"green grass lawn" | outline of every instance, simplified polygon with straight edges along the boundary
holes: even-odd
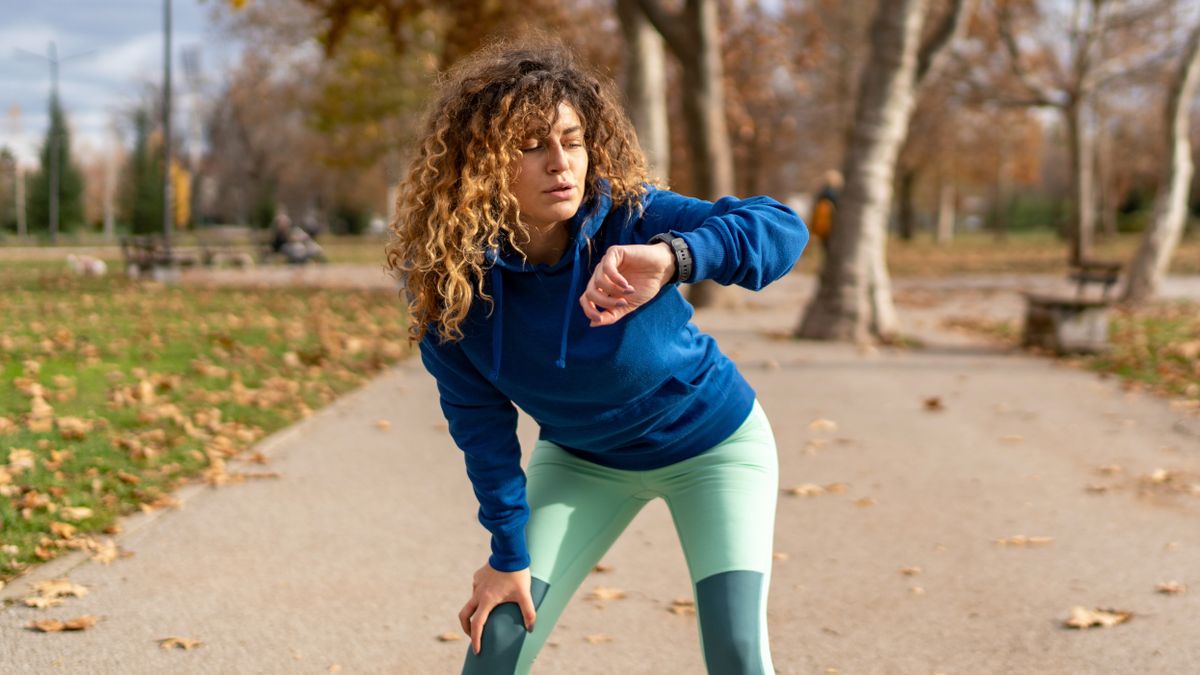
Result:
[[[1200,401],[1200,303],[1190,302],[1155,303],[1145,308],[1115,310],[1110,328],[1112,348],[1107,354],[1088,357],[1082,361],[1090,368],[1118,375],[1134,386],[1143,386],[1170,397]]]
[[[119,514],[170,505],[169,493],[181,484],[201,480],[217,485],[246,478],[224,465],[260,438],[307,415],[408,354],[404,312],[394,292],[273,288],[260,290],[181,287],[129,282],[118,275],[84,280],[61,272],[58,264],[0,263],[0,450],[0,581],[14,576],[31,564],[55,557],[67,549],[82,548],[104,555],[103,532],[113,532]]]

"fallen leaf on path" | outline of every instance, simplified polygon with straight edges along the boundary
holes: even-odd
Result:
[[[34,584],[33,589],[37,596],[48,598],[60,598],[69,596],[78,597],[83,597],[88,593],[88,589],[82,585],[76,584],[65,578],[59,578],[40,582]]]
[[[826,491],[824,487],[815,484],[807,483],[785,489],[784,493],[794,496],[814,496],[822,494]]]
[[[584,639],[591,644],[599,644],[613,641],[612,637],[606,634],[599,633],[586,636]]]
[[[437,640],[443,642],[448,642],[459,641],[463,639],[462,635],[456,632],[447,632],[441,634],[437,636]]]
[[[811,421],[808,428],[813,431],[824,432],[831,432],[836,431],[838,427],[837,423],[828,419],[821,418]]]
[[[1122,466],[1115,464],[1108,464],[1097,467],[1097,472],[1106,475],[1113,475],[1124,471]]]
[[[923,400],[924,410],[931,411],[941,411],[945,409],[941,397],[930,397]]]
[[[74,631],[86,630],[94,626],[97,621],[96,617],[89,615],[86,615],[62,621],[53,619],[33,621],[26,627],[42,632],[51,632]]]
[[[331,664],[328,670],[329,672],[334,673],[340,672],[343,668],[339,664],[335,663]]]
[[[597,563],[592,569],[593,572],[598,573],[604,573],[612,571],[612,566],[604,563]]]
[[[1174,580],[1160,583],[1155,586],[1155,590],[1160,593],[1168,595],[1179,595],[1186,592],[1186,585]]]
[[[391,421],[384,419],[380,419],[375,422],[375,426],[380,430],[385,431],[389,430],[391,426]]]
[[[23,602],[27,607],[44,609],[61,605],[65,602],[62,598],[34,596],[30,596],[25,598]]]
[[[609,600],[622,599],[626,597],[626,593],[622,590],[614,588],[602,587],[597,587],[587,596],[589,600],[594,600],[605,601]]]
[[[873,506],[877,503],[875,499],[871,497],[864,497],[855,501],[855,505],[859,507],[869,507]]]
[[[185,650],[190,650],[203,644],[201,641],[187,638],[177,637],[168,637],[157,640],[161,649],[168,650],[175,648],[179,648]]]
[[[910,588],[910,593],[914,595],[925,595],[925,588],[918,586],[914,586]]]
[[[1101,494],[1110,491],[1111,487],[1109,486],[1098,484],[1089,484],[1085,486],[1085,491],[1096,494]]]
[[[900,573],[907,576],[915,576],[921,574],[922,568],[918,566],[906,566],[899,569]]]
[[[832,494],[840,494],[846,492],[848,488],[848,484],[841,482],[834,482],[823,487],[825,491]]]
[[[1155,483],[1164,483],[1168,481],[1172,478],[1172,473],[1168,470],[1160,468],[1157,469],[1147,477],[1150,482]]]
[[[695,605],[693,599],[683,598],[677,598],[672,601],[672,605],[667,610],[677,615],[694,615],[696,611]]]
[[[1072,608],[1070,617],[1062,623],[1066,627],[1080,629],[1095,627],[1111,627],[1127,621],[1134,616],[1132,612],[1110,609],[1100,609],[1090,610],[1081,606],[1077,606]]]
[[[789,559],[789,554],[782,552],[773,552],[773,559],[780,561],[785,561]]]
[[[1013,535],[1015,536],[993,540],[999,545],[1006,546],[1022,547],[1047,545],[1053,543],[1054,537],[1038,536]]]

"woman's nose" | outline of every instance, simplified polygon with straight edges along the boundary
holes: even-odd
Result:
[[[548,159],[547,170],[551,173],[558,173],[566,170],[567,166],[567,160],[565,150],[560,144],[552,144],[547,147],[548,153]]]

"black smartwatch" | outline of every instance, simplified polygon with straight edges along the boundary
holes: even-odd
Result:
[[[661,242],[669,243],[675,257],[676,267],[675,273],[670,282],[674,284],[690,282],[693,271],[693,261],[690,249],[684,239],[669,232],[654,235],[647,243],[652,245]]]

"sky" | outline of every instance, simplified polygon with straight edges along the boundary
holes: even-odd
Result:
[[[50,41],[56,42],[60,65],[59,90],[71,130],[73,152],[96,155],[115,142],[112,127],[119,113],[139,98],[143,82],[161,83],[163,72],[163,0],[0,0],[0,147],[11,147],[25,167],[33,167],[48,124],[50,68],[45,58],[35,58],[19,50],[46,55]],[[173,88],[177,93],[187,91],[181,54],[189,49],[199,52],[201,68],[211,76],[233,60],[237,48],[217,32],[210,17],[220,0],[172,0]],[[187,102],[178,100],[173,108],[181,118]]]

